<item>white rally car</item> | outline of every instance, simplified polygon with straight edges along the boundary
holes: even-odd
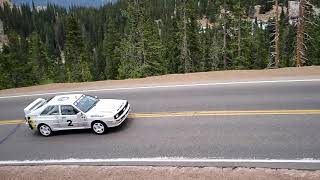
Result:
[[[47,100],[40,98],[37,99],[27,106],[24,110],[26,122],[31,129],[39,131],[43,136],[50,136],[53,130],[54,131],[76,129],[92,129],[98,135],[105,133],[108,127],[114,127],[118,126],[125,121],[128,116],[130,108],[130,105],[127,100],[105,99],[99,99],[96,97],[80,94],[72,94],[70,95],[59,95]]]

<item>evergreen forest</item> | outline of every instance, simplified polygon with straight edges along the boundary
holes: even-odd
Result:
[[[119,0],[114,3],[109,3],[99,7],[88,7],[72,6],[68,8],[50,4],[40,10],[35,4],[10,5],[6,3],[0,7],[0,19],[3,23],[4,33],[7,39],[0,52],[0,89],[14,88],[41,84],[71,82],[82,82],[115,79],[137,78],[167,74],[240,69],[257,69],[320,65],[320,16],[318,11],[320,6],[320,0],[313,0],[306,2],[300,0],[300,11],[298,17],[290,17],[288,12],[283,10],[288,6],[288,0],[138,0]],[[276,5],[279,10],[279,18],[270,18],[267,23],[259,21],[254,17],[256,5],[261,5],[260,12],[264,13],[270,11]]]

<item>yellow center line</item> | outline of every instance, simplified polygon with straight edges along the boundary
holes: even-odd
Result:
[[[251,111],[197,111],[177,112],[170,112],[150,113],[141,113],[131,114],[130,117],[133,118],[150,118],[171,117],[180,117],[201,116],[235,116],[256,115],[320,115],[320,110],[253,110]]]
[[[320,115],[320,110],[314,109],[310,110],[253,110],[224,111],[196,111],[174,112],[166,112],[144,113],[133,113],[129,115],[129,118],[155,118],[176,117],[185,117],[206,116],[244,116],[265,115]],[[22,124],[26,121],[22,120],[0,120],[0,125],[7,125]]]
[[[0,120],[0,125],[13,125],[22,124],[26,122],[23,120]]]

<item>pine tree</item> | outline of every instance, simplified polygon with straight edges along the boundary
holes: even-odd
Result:
[[[172,19],[168,22],[167,27],[168,28],[166,34],[167,34],[164,40],[165,49],[166,69],[168,73],[178,73],[181,65],[181,61],[179,61],[179,60],[181,53],[181,36],[180,29],[178,23],[179,20],[177,18],[179,17],[172,17]]]
[[[10,69],[8,68],[12,68],[9,60],[8,52],[8,48],[6,47],[2,48],[4,49],[0,54],[0,86],[0,90],[3,89],[15,87],[12,83],[11,79],[10,78]]]
[[[118,75],[118,71],[120,59],[119,49],[120,43],[120,35],[116,28],[114,20],[111,18],[109,18],[106,25],[105,26],[105,32],[103,44],[105,60],[106,61],[105,70],[105,75],[106,79],[116,79]]]
[[[29,64],[28,64],[32,70],[31,71],[30,73],[32,74],[34,83],[37,84],[46,79],[47,77],[48,71],[47,66],[48,68],[47,58],[44,46],[40,39],[39,35],[35,32],[31,34],[31,39],[29,51]]]
[[[142,72],[144,76],[151,76],[164,74],[165,70],[165,63],[163,57],[164,49],[162,45],[160,40],[160,36],[158,33],[158,31],[154,22],[146,21],[145,20],[145,24],[142,26],[144,29],[144,34],[145,38],[143,43],[144,45],[143,46],[145,50],[145,61],[143,65]]]
[[[247,64],[250,64],[246,56],[250,55],[244,52],[242,52],[247,50],[245,46],[243,45],[250,46],[250,43],[245,43],[246,37],[248,40],[249,33],[247,28],[249,24],[245,21],[243,21],[243,17],[245,17],[245,13],[244,6],[241,2],[240,0],[239,0],[235,3],[229,8],[231,12],[230,13],[231,18],[229,17],[230,20],[228,20],[231,28],[229,29],[230,33],[230,38],[229,47],[228,51],[230,55],[230,65],[237,69],[243,69],[248,68]]]
[[[200,29],[198,22],[199,17],[197,15],[197,2],[192,1],[188,1],[187,6],[187,18],[189,22],[187,24],[187,36],[188,52],[190,53],[191,63],[191,72],[203,71],[201,64],[202,56],[199,33]]]
[[[269,52],[270,40],[270,32],[267,30],[260,29],[261,25],[258,25],[256,21],[253,25],[253,34],[251,39],[249,40],[251,41],[253,46],[251,47],[252,49],[252,57],[254,60],[253,68],[262,69],[266,68],[268,64],[269,60],[269,56],[270,56]]]
[[[217,28],[216,30],[215,28],[214,31],[213,29],[211,34],[210,31],[206,33],[207,35],[208,33],[207,38],[211,38],[206,40],[207,41],[208,41],[206,45],[205,45],[207,49],[205,51],[205,70],[207,71],[218,70],[221,68],[222,62],[221,60],[223,55],[223,49],[221,45],[222,43],[222,39],[219,37]]]
[[[319,63],[320,58],[319,54],[320,54],[319,50],[320,38],[319,39],[320,31],[319,29],[320,25],[320,16],[319,12],[316,8],[315,4],[318,4],[315,2],[310,3],[309,1],[305,1],[305,5],[304,22],[305,22],[304,29],[304,35],[303,33],[304,41],[303,45],[304,50],[302,56],[302,64],[307,66],[314,65],[318,65]]]
[[[125,35],[121,42],[120,48],[121,52],[119,71],[118,79],[143,77],[143,75],[141,71],[141,67],[143,63],[143,57],[141,57],[141,47],[137,47],[138,43],[141,45],[141,32],[138,32],[138,25],[143,17],[143,8],[140,3],[136,1],[130,0],[127,8],[124,12],[124,16],[125,16],[127,21],[127,25]],[[140,31],[142,28],[139,29]]]
[[[31,71],[31,67],[27,65],[26,65],[28,61],[27,50],[27,41],[15,32],[13,32],[9,34],[8,54],[7,59],[7,67],[9,72],[8,74],[9,80],[10,80],[13,87],[18,87],[31,85],[33,84],[32,75],[28,73]]]
[[[228,38],[227,40],[228,36],[228,31],[227,27],[228,29],[227,15],[227,11],[226,0],[223,0],[223,13],[222,17],[223,21],[223,59],[224,69],[227,69],[228,63],[228,56],[227,58],[228,54],[227,50],[228,48]]]
[[[313,19],[312,19],[314,24],[313,26],[309,26],[307,30],[308,30],[308,33],[310,33],[310,37],[312,37],[309,41],[308,47],[309,47],[308,55],[309,59],[309,65],[320,65],[320,28],[319,29],[320,23],[320,15],[316,16],[315,15]]]
[[[68,81],[75,82],[77,82],[82,81],[82,76],[81,71],[82,73],[81,67],[81,63],[83,62],[79,56],[84,50],[84,48],[80,27],[76,19],[73,14],[71,14],[67,17],[66,32],[67,30],[66,39],[65,49],[66,55],[66,63],[68,74]]]
[[[188,29],[187,23],[188,25],[187,10],[187,0],[182,0],[181,7],[180,5],[181,11],[181,19],[182,21],[180,25],[182,27],[181,31],[182,37],[181,52],[180,59],[181,65],[179,69],[179,71],[184,73],[188,73],[192,71],[192,61],[188,47],[188,33],[187,35],[188,30],[187,27]]]
[[[31,36],[31,39],[29,51],[29,66],[31,66],[31,72],[30,72],[34,78],[34,83],[39,83],[41,79],[42,69],[41,71],[40,64],[41,60],[43,57],[40,48],[40,39],[37,33],[33,33]]]
[[[121,63],[119,69],[119,78],[123,78],[142,77],[153,75],[163,74],[165,70],[165,64],[162,58],[163,50],[159,35],[157,31],[155,22],[148,18],[148,13],[146,10],[146,3],[143,1],[130,1],[126,12],[126,16],[128,21],[128,27],[126,36],[123,40],[121,44]]]
[[[280,40],[280,66],[283,67],[288,67],[293,66],[295,62],[294,61],[295,58],[293,52],[295,51],[294,48],[295,41],[294,36],[295,38],[295,33],[294,26],[289,24],[289,19],[285,14],[283,9],[285,9],[282,6],[282,11],[280,17],[280,35],[281,33]]]
[[[88,63],[88,58],[85,52],[83,52],[80,54],[80,58],[81,64],[80,62],[81,74],[81,81],[87,82],[92,81],[93,78],[92,77]]]
[[[304,14],[305,10],[305,0],[300,0],[299,7],[299,14],[297,27],[297,31],[296,54],[296,66],[298,67],[302,66],[302,65],[305,61],[305,55],[304,42],[305,24]]]
[[[275,40],[274,38],[275,44],[275,68],[278,68],[280,63],[280,34],[279,30],[280,32],[279,25],[280,27],[279,20],[279,0],[275,0],[275,6],[276,10],[275,17]]]

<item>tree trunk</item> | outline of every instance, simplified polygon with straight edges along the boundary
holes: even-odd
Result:
[[[226,19],[226,4],[225,0],[224,0],[224,4],[223,9],[224,7],[223,22],[223,26],[224,36],[223,51],[223,57],[224,69],[228,68],[227,67],[227,29],[226,24],[227,26]]]
[[[238,30],[238,58],[240,58],[241,54],[241,11],[239,15]],[[241,1],[239,0],[239,5],[241,10]]]
[[[275,29],[276,27],[275,34],[275,68],[279,68],[280,58],[280,40],[279,25],[280,27],[279,22],[279,4],[278,0],[275,0],[276,11],[276,15],[275,20],[276,20]]]
[[[210,5],[210,0],[207,0],[207,4],[205,12],[205,14],[208,18],[208,9]]]
[[[164,9],[165,17],[166,21],[168,18],[167,13],[168,15],[167,10],[167,0],[164,0]]]
[[[174,17],[176,17],[177,9],[177,2],[176,1],[178,0],[174,0]]]
[[[299,15],[297,28],[297,41],[296,58],[296,66],[299,67],[302,65],[303,52],[304,34],[304,6],[305,0],[300,0],[299,11]]]
[[[188,46],[187,39],[187,26],[186,9],[186,0],[183,0],[183,42],[182,47],[183,45],[182,50],[182,63],[184,66],[184,73],[186,73],[190,72],[190,66],[188,58],[188,49],[187,44]]]

